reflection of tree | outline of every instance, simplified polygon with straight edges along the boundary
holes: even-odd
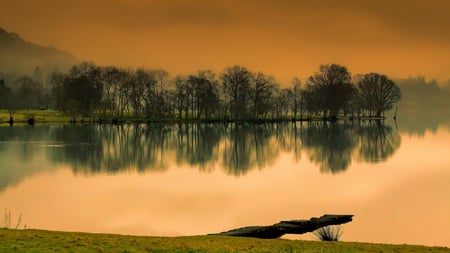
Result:
[[[273,125],[268,124],[264,125],[231,124],[227,129],[227,138],[224,139],[223,162],[224,169],[229,173],[237,176],[246,174],[246,172],[255,167],[262,168],[277,158],[279,152],[275,140],[272,140],[274,129]]]
[[[149,169],[156,170],[164,170],[167,166],[167,162],[170,161],[168,149],[169,147],[166,143],[169,139],[166,134],[171,132],[170,125],[157,124],[153,125],[105,125],[83,126],[66,126],[55,128],[55,139],[66,144],[62,148],[51,150],[50,155],[53,160],[66,163],[71,164],[75,172],[93,173],[102,172],[112,173],[130,169],[134,169],[141,171]]]
[[[264,125],[256,125],[253,130],[253,135],[256,164],[257,164],[258,168],[263,168],[269,165],[271,165],[278,156],[280,151],[279,145],[277,145],[277,140],[272,137],[275,131],[274,125],[262,124]]]
[[[210,171],[214,169],[214,164],[218,159],[218,146],[223,130],[223,125],[201,124],[179,124],[178,127],[176,142],[174,145],[177,163],[179,164],[187,162],[190,166],[197,166],[202,170]]]
[[[141,137],[135,144],[134,148],[136,151],[140,151],[139,162],[139,170],[167,170],[168,164],[171,160],[174,149],[171,143],[175,137],[174,132],[174,125],[168,124],[147,124],[140,126],[141,134],[137,133],[138,134],[137,138]]]
[[[47,126],[42,126],[38,128],[29,126],[15,127],[7,127],[0,127],[0,142],[12,142],[10,141],[18,142],[21,149],[17,151],[20,152],[22,157],[22,160],[26,162],[33,159],[33,148],[37,145],[41,145],[52,140],[48,137],[51,127]],[[0,145],[0,153],[4,149],[10,148],[6,145]]]
[[[402,112],[399,116],[398,122],[398,127],[400,132],[407,132],[410,136],[414,136],[422,138],[424,137],[426,132],[436,133],[439,127],[444,126],[446,122],[450,122],[449,112],[445,110],[436,109],[427,111],[422,109],[415,111],[406,111],[402,110]]]
[[[291,133],[292,147],[293,151],[295,160],[298,163],[301,157],[302,145],[302,137],[301,139],[303,132],[303,125],[300,121],[300,123],[295,123],[293,126],[292,135]]]
[[[360,126],[359,131],[360,144],[358,154],[359,157],[362,161],[374,163],[387,160],[391,156],[393,155],[396,150],[400,147],[401,139],[397,132],[393,131],[391,127],[383,125],[381,121],[370,121],[366,122],[362,122]]]
[[[99,126],[82,126],[84,127],[65,125],[65,126],[55,127],[53,132],[55,141],[62,143],[64,145],[60,148],[49,149],[49,156],[55,161],[70,164],[75,172],[82,171],[99,172],[101,168],[101,163],[103,156],[103,148],[101,140],[101,136],[97,133]]]
[[[44,165],[43,166],[41,156],[42,152],[46,143],[51,142],[49,135],[51,127],[47,126],[37,127],[32,127],[28,126],[22,127],[8,127],[0,127],[0,159],[1,163],[0,168],[0,192],[8,187],[19,183],[25,178],[39,173],[43,171],[48,171],[55,169]]]
[[[276,140],[272,138],[275,127],[271,125],[221,124],[181,124],[177,125],[163,124],[144,124],[140,125],[108,125],[70,126],[56,127],[54,131],[54,138],[59,142],[66,143],[62,148],[50,150],[50,157],[55,161],[70,164],[75,172],[92,173],[104,172],[113,173],[133,169],[140,171],[149,170],[165,170],[170,162],[175,161],[179,165],[186,163],[190,166],[194,166],[207,171],[212,171],[221,157],[225,170],[234,175],[242,175],[255,166],[261,168],[269,164],[277,157],[279,152]]]
[[[352,153],[358,141],[352,132],[352,127],[345,125],[336,123],[332,124],[324,122],[312,122],[303,133],[302,138],[303,147],[307,150],[310,160],[320,166],[320,172],[326,172],[337,173],[346,170],[351,163]]]
[[[247,125],[239,124],[233,124],[227,128],[227,134],[228,138],[225,139],[223,155],[223,165],[225,170],[229,173],[237,176],[245,174],[248,170],[254,166],[255,158],[251,157],[252,153],[251,151],[252,141],[253,141],[250,129]]]
[[[111,172],[129,169],[135,169],[139,171],[143,171],[150,168],[153,170],[163,170],[167,167],[166,162],[166,151],[167,147],[166,142],[166,128],[170,129],[171,125],[154,124],[156,125],[140,125],[104,125],[101,130],[100,135],[105,137],[102,141],[104,149],[103,152],[103,167],[107,170]]]
[[[77,173],[115,173],[132,170],[141,171],[164,171],[173,163],[179,166],[195,167],[203,171],[213,171],[218,164],[230,175],[245,175],[249,170],[271,166],[278,157],[281,152],[293,152],[297,162],[303,152],[307,154],[310,160],[319,166],[321,171],[335,173],[343,171],[349,167],[354,154],[363,162],[378,162],[387,160],[400,147],[400,137],[397,132],[379,122],[362,122],[358,125],[354,126],[343,123],[310,122],[305,124],[291,123],[251,124],[246,123],[214,124],[157,124],[89,125],[79,126],[73,125],[0,128],[0,140],[5,142],[19,140],[20,145],[16,147],[23,161],[32,160],[36,146],[29,143],[42,143],[46,154],[53,162],[67,164]],[[5,151],[6,145],[0,145],[0,153]]]
[[[286,152],[293,152],[294,158],[297,163],[300,160],[302,151],[302,137],[304,127],[302,122],[296,122],[294,123],[277,123],[274,125],[276,138],[276,140],[280,149]]]

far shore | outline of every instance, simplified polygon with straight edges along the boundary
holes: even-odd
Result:
[[[32,125],[37,124],[65,124],[88,123],[111,124],[136,123],[253,123],[257,124],[268,123],[295,122],[308,122],[312,121],[317,122],[324,121],[324,122],[347,121],[380,121],[385,119],[385,117],[363,116],[359,117],[355,117],[347,115],[343,115],[329,118],[318,115],[308,116],[298,116],[296,117],[284,115],[276,118],[240,119],[205,118],[168,118],[164,119],[140,118],[130,117],[132,116],[118,118],[109,116],[97,115],[90,117],[78,117],[74,118],[58,111],[48,110],[23,110],[15,112],[12,123],[9,114],[6,110],[0,110],[0,125],[10,124],[14,125],[15,124],[19,125],[28,124]]]

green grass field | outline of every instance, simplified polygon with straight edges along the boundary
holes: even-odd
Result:
[[[57,232],[27,229],[23,230],[7,229],[0,229],[0,252],[4,253],[11,252],[37,252],[41,253],[54,252],[101,252],[122,253],[145,252],[293,252],[316,253],[349,253],[362,252],[385,253],[415,253],[419,252],[438,253],[450,253],[450,248],[403,245],[371,244],[367,243],[337,242],[302,241],[279,239],[261,239],[215,236],[160,237],[129,236],[123,235],[79,233],[71,232]]]
[[[17,110],[14,115],[14,123],[26,123],[32,116],[36,122],[43,123],[65,123],[69,122],[71,118],[69,116],[57,111],[51,110]],[[0,110],[0,123],[8,123],[10,115],[7,110]]]

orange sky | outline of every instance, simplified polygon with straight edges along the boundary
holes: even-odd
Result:
[[[280,0],[92,0],[63,1],[59,0],[0,0],[1,11],[0,26],[8,31],[17,33],[25,39],[43,45],[50,45],[69,51],[81,60],[91,60],[101,65],[161,67],[173,74],[195,72],[200,69],[212,69],[220,73],[226,66],[237,64],[246,66],[252,70],[274,75],[281,82],[286,83],[294,76],[304,79],[318,69],[318,64],[337,63],[347,66],[352,73],[380,72],[393,77],[404,77],[420,74],[446,82],[450,77],[450,20],[448,13],[450,2],[439,0],[394,1],[390,0],[365,1],[355,0],[326,1]]]

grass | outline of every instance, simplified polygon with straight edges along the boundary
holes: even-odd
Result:
[[[14,124],[22,125],[27,123],[30,118],[33,118],[37,125],[38,124],[69,123],[73,118],[68,115],[55,110],[17,110],[14,115]],[[185,123],[194,122],[227,122],[227,120],[218,118],[205,119],[205,118],[196,119],[188,118],[180,120],[176,117],[172,119],[150,120],[157,122],[187,122]],[[278,118],[270,118],[263,120],[262,119],[256,120],[252,119],[240,120],[235,121],[258,122],[256,123],[265,122],[282,122],[291,121],[293,115],[283,115]],[[9,112],[4,109],[0,109],[0,125],[8,124],[10,118]],[[147,122],[148,120],[144,118],[135,118],[129,113],[119,120],[122,122],[124,121],[135,122]],[[77,118],[78,123],[82,120],[86,122],[94,120],[98,120],[105,117],[95,113],[92,118]],[[313,121],[322,121],[324,117],[316,115],[309,119]],[[339,119],[348,120],[350,116],[340,116]],[[297,116],[296,120],[307,119],[306,115],[303,117]],[[106,116],[106,123],[107,122],[112,122],[112,118]]]
[[[57,111],[51,110],[17,110],[14,115],[14,123],[27,123],[28,119],[32,117],[34,118],[36,122],[50,123],[69,122],[71,118],[69,116]],[[0,123],[8,123],[10,115],[7,110],[0,110]]]
[[[13,227],[11,226],[13,225],[11,215],[11,211],[9,211],[5,209],[4,218],[3,216],[3,221],[0,225],[0,228],[4,228],[9,229],[14,228],[15,229],[19,229],[20,226],[22,221],[22,214],[20,214],[18,218],[15,226]],[[26,225],[23,227],[26,228]]]
[[[318,229],[313,232],[313,234],[318,240],[323,241],[338,241],[342,234],[341,226],[337,225],[335,226],[332,225],[324,227]]]
[[[216,236],[159,237],[130,236],[107,234],[96,234],[72,232],[57,232],[27,229],[23,230],[7,229],[0,229],[0,252],[40,252],[44,253],[53,252],[107,252],[116,253],[157,252],[291,252],[314,253],[350,253],[365,252],[388,253],[416,253],[420,252],[437,253],[449,253],[450,249],[442,247],[428,247],[422,246],[378,244],[343,242],[302,241],[281,239],[262,239]]]

